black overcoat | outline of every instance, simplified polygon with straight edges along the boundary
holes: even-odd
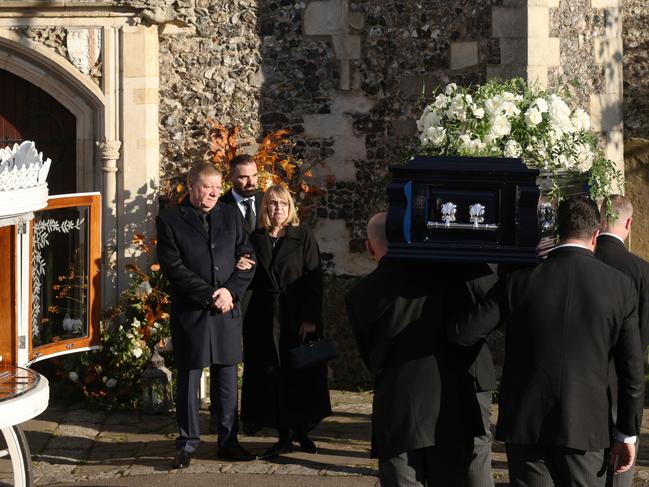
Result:
[[[288,351],[302,343],[298,333],[302,321],[315,323],[319,334],[324,330],[321,316],[323,287],[321,267],[318,246],[311,232],[306,226],[287,227],[285,236],[281,240],[274,256],[271,242],[266,229],[256,229],[250,237],[257,254],[257,271],[251,287],[252,295],[244,323],[244,370],[241,417],[243,421],[271,427],[312,426],[331,413],[327,379],[326,364],[296,371],[290,364]]]
[[[248,240],[240,213],[233,207],[219,203],[210,212],[210,236],[205,230],[196,212],[187,200],[179,206],[162,211],[156,220],[158,256],[162,271],[171,284],[171,329],[174,357],[178,369],[198,369],[213,364],[232,365],[241,361],[242,320],[239,304],[230,312],[221,314],[213,310],[211,296],[217,288],[226,287],[236,299],[244,294],[254,274],[254,269],[247,271],[239,271],[235,269],[236,258],[244,254],[254,255],[254,250]]]
[[[497,439],[514,444],[563,447],[586,451],[596,451],[610,446],[608,387],[608,366],[611,356],[614,360],[620,377],[617,430],[627,435],[638,435],[644,376],[637,316],[637,296],[631,279],[597,259],[589,250],[574,245],[554,249],[545,261],[532,269],[507,274],[490,292],[487,300],[450,322],[449,331],[451,339],[461,344],[471,344],[483,338],[501,322],[506,324],[506,351],[500,394],[499,416],[496,433]]]
[[[372,457],[388,459],[407,451],[438,445],[449,448],[458,453],[456,460],[461,463],[472,451],[473,437],[485,434],[474,386],[489,388],[495,382],[492,363],[486,345],[480,343],[471,348],[456,347],[447,341],[444,330],[445,320],[461,309],[473,303],[474,291],[469,281],[490,275],[488,266],[454,266],[396,261],[383,258],[376,269],[350,290],[346,297],[348,316],[363,359],[374,379],[372,422]]]

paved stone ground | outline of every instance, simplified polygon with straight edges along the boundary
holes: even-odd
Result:
[[[181,471],[171,471],[176,428],[174,415],[146,415],[135,412],[112,412],[88,411],[81,405],[66,407],[51,405],[45,413],[24,425],[34,462],[36,485],[45,486],[60,484],[105,485],[131,485],[150,483],[158,485],[208,485],[206,474],[219,474],[210,478],[215,485],[287,485],[344,485],[373,486],[378,484],[376,477],[377,462],[369,458],[371,393],[332,391],[332,403],[334,414],[311,432],[320,452],[315,455],[296,452],[271,461],[229,462],[217,459],[214,435],[205,436],[189,468]],[[649,487],[649,411],[645,411],[641,442],[647,448],[641,448],[634,485]],[[253,437],[240,436],[241,443],[253,453],[261,453],[275,441],[274,430],[263,430]],[[493,450],[493,471],[497,487],[508,485],[504,445],[495,442]],[[0,461],[0,486],[9,481],[10,467],[7,459]],[[209,415],[206,409],[201,411],[202,430],[207,432]],[[495,423],[497,410],[494,406],[491,423]],[[167,481],[159,474],[172,474]]]

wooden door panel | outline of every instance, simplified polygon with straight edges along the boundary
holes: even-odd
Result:
[[[48,181],[50,194],[76,193],[76,117],[61,104],[43,90],[23,79],[7,71],[0,69],[0,139],[0,147],[20,142],[24,140],[33,140],[39,151],[52,160]]]
[[[2,358],[1,364],[13,364],[15,360],[16,350],[17,322],[17,308],[15,284],[15,271],[16,247],[15,226],[0,227],[0,269],[3,269],[0,273],[0,355]]]
[[[101,265],[100,214],[101,203],[99,193],[78,195],[64,195],[51,197],[46,208],[35,213],[31,228],[31,265],[32,287],[29,325],[31,332],[29,359],[33,361],[98,345],[99,338],[100,300],[99,270]]]

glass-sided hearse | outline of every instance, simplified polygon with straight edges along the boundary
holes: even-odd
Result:
[[[50,161],[38,153],[33,142],[25,141],[19,145],[0,149],[0,432],[0,462],[10,461],[14,486],[32,486],[30,451],[20,424],[44,412],[49,402],[49,387],[47,379],[29,368],[30,364],[53,356],[86,350],[97,346],[99,337],[100,295],[99,275],[101,255],[100,215],[101,209],[100,194],[94,193],[48,196],[47,177]]]

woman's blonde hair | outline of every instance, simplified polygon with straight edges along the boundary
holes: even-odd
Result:
[[[287,217],[282,224],[282,226],[299,226],[300,222],[297,213],[292,196],[287,189],[279,185],[271,185],[266,191],[263,198],[262,203],[259,220],[260,227],[267,229],[272,227],[269,216],[267,206],[271,197],[288,201]]]

